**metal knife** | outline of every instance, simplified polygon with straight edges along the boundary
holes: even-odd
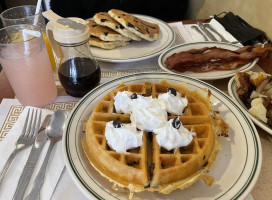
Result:
[[[217,41],[217,40],[204,26],[202,22],[198,21],[196,22],[199,27],[207,36],[208,37],[213,41]]]
[[[202,35],[205,41],[208,41],[208,39],[205,34],[202,33],[197,26],[194,25],[190,27]]]
[[[229,41],[225,39],[223,35],[221,35],[215,28],[214,29],[212,25],[208,24],[204,24],[204,27],[209,29],[215,33],[220,37],[222,43],[223,42],[229,42]]]
[[[33,145],[29,156],[25,166],[19,180],[15,193],[13,197],[13,200],[22,200],[26,189],[30,180],[36,165],[41,152],[47,140],[47,136],[45,132],[46,125],[51,115],[47,115],[45,118],[39,131],[37,134],[35,141]]]

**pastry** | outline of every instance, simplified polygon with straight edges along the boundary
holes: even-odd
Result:
[[[160,29],[158,24],[151,23],[138,18],[130,14],[120,10],[114,9],[112,9],[109,11],[108,12],[110,16],[121,24],[127,29],[133,33],[146,40],[150,41],[154,41],[160,38],[161,32],[160,34]]]
[[[140,41],[142,38],[136,35],[127,29],[123,28],[125,27],[120,24],[120,23],[115,20],[106,12],[100,12],[96,14],[95,14],[93,18],[94,21],[98,24],[104,26],[106,26],[119,33],[121,33],[120,34],[132,39],[133,40]]]
[[[99,38],[104,41],[119,41],[123,42],[130,41],[131,39],[124,36],[109,28],[105,26],[98,25],[94,20],[90,20],[89,19],[88,24],[90,31],[90,33],[91,35]]]
[[[130,43],[126,41],[104,41],[96,37],[92,36],[91,36],[89,40],[89,45],[92,46],[98,47],[104,49],[108,49],[108,50],[116,48],[122,46],[128,45]]]

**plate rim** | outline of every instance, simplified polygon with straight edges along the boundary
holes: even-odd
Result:
[[[243,108],[243,111],[247,113],[247,114],[254,123],[262,129],[268,133],[272,135],[272,129],[267,126],[269,125],[267,125],[263,122],[255,117],[249,113],[245,106],[246,105],[241,104],[240,100],[237,99],[235,94],[234,94],[236,87],[235,82],[236,84],[235,77],[233,77],[229,80],[228,85],[228,91],[230,95],[236,103],[238,103],[241,108],[242,110]]]
[[[252,122],[248,116],[244,112],[239,112],[243,118],[244,123],[246,123],[252,134],[248,134],[248,136],[251,136],[254,143],[255,149],[254,148],[255,155],[254,160],[251,171],[246,181],[236,194],[231,198],[245,197],[248,195],[256,183],[260,173],[262,161],[262,152],[261,145],[257,130]],[[112,80],[99,86],[95,89],[90,92],[82,98],[79,102],[73,109],[67,121],[66,125],[70,122],[74,112],[79,109],[81,104],[84,104],[84,101],[88,100],[88,97],[93,93],[106,85],[128,78],[133,77],[138,75],[142,76],[151,75],[163,75],[163,74],[171,76],[179,77],[182,79],[188,79],[194,82],[200,83],[202,87],[201,88],[206,87],[210,88],[214,90],[222,96],[229,102],[233,105],[236,111],[241,111],[241,107],[237,106],[233,99],[217,88],[207,83],[197,79],[191,77],[174,74],[164,73],[144,73],[140,74],[135,74],[129,75]],[[80,183],[81,185],[76,184],[85,195],[95,197],[93,198],[103,199],[103,197],[98,197],[94,194],[87,189],[85,187],[81,180],[78,179],[77,173],[76,175],[73,168],[71,165],[67,166],[70,162],[68,158],[67,152],[69,151],[66,147],[67,134],[66,133],[68,126],[67,125],[63,136],[63,142],[62,142],[64,158],[66,166],[70,175],[75,182],[76,183]],[[220,196],[217,198],[220,198],[233,187],[234,187],[235,183],[231,187]],[[91,188],[91,186],[88,187]]]
[[[141,17],[149,19],[153,19],[158,22],[158,24],[162,26],[163,25],[168,29],[167,33],[171,33],[171,39],[167,46],[163,48],[156,51],[155,53],[149,54],[146,56],[140,56],[136,58],[124,59],[113,59],[102,57],[95,56],[93,53],[94,58],[98,60],[99,61],[114,63],[123,63],[130,62],[141,61],[147,59],[152,58],[160,54],[165,50],[167,49],[174,43],[175,39],[175,33],[171,26],[167,23],[157,18],[151,16],[139,14],[131,14],[137,17],[141,18]],[[94,47],[89,46],[92,48]]]
[[[166,55],[167,54],[176,49],[184,46],[202,44],[207,44],[212,45],[210,44],[218,45],[218,44],[226,46],[231,46],[239,48],[243,47],[242,46],[238,44],[234,44],[225,42],[215,41],[204,41],[200,42],[191,42],[187,43],[179,44],[167,49],[161,53],[158,59],[158,63],[161,69],[162,69],[167,72],[175,74],[177,74],[185,76],[190,76],[188,75],[182,74],[182,72],[180,72],[173,70],[168,69],[163,63],[163,60]],[[231,73],[226,75],[216,76],[206,76],[208,75],[206,74],[210,72],[204,72],[202,73],[207,75],[203,76],[193,76],[193,78],[204,80],[214,80],[228,78],[233,76],[236,72]],[[243,72],[249,70],[255,66],[259,59],[257,58],[254,59],[254,60],[247,64],[248,65],[246,68],[242,69],[239,69],[242,67],[237,68],[236,70]],[[192,73],[195,73],[193,72],[189,71]]]

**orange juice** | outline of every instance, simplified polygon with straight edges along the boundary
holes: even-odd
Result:
[[[52,70],[54,71],[56,68],[56,64],[52,49],[47,36],[44,32],[43,35],[43,36],[45,43],[49,58]]]

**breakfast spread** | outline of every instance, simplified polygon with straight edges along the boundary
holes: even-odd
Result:
[[[88,21],[88,23],[90,30],[91,36],[89,44],[93,46],[99,47],[105,49],[114,49],[114,48],[127,45],[132,40],[136,41],[140,41],[143,39],[149,41],[154,41],[159,39],[161,35],[159,25],[145,21],[134,16],[121,10],[112,9],[107,12],[102,12],[96,13],[92,19]]]
[[[233,51],[231,50],[221,48],[217,47],[206,47],[199,49],[189,49],[191,50],[175,53],[167,58],[165,61],[166,66],[171,69],[181,72],[189,71],[198,72],[205,72],[210,71],[214,69],[219,70],[232,70],[242,66],[251,62],[255,59],[258,58],[267,56],[267,53],[272,51],[271,45],[260,46],[245,46]]]
[[[198,91],[187,89],[186,83],[175,84],[171,84],[164,80],[160,83],[153,83],[147,82],[128,85],[121,84],[118,88],[114,89],[98,102],[89,118],[85,129],[87,137],[82,140],[83,149],[93,167],[102,175],[114,183],[115,189],[118,187],[124,187],[129,189],[131,198],[134,192],[148,191],[152,192],[157,191],[166,195],[176,189],[183,189],[188,187],[201,178],[211,185],[214,179],[206,174],[215,160],[216,156],[220,149],[220,144],[218,138],[219,132],[227,134],[228,130],[228,126],[216,113],[212,111],[209,101],[211,94],[209,90]]]
[[[248,72],[240,72],[236,73],[235,78],[237,89],[237,93],[244,104],[248,108],[248,112],[263,122],[268,124],[272,128],[272,106],[271,102],[272,96],[272,80],[270,76],[262,72],[254,72],[250,71]]]

